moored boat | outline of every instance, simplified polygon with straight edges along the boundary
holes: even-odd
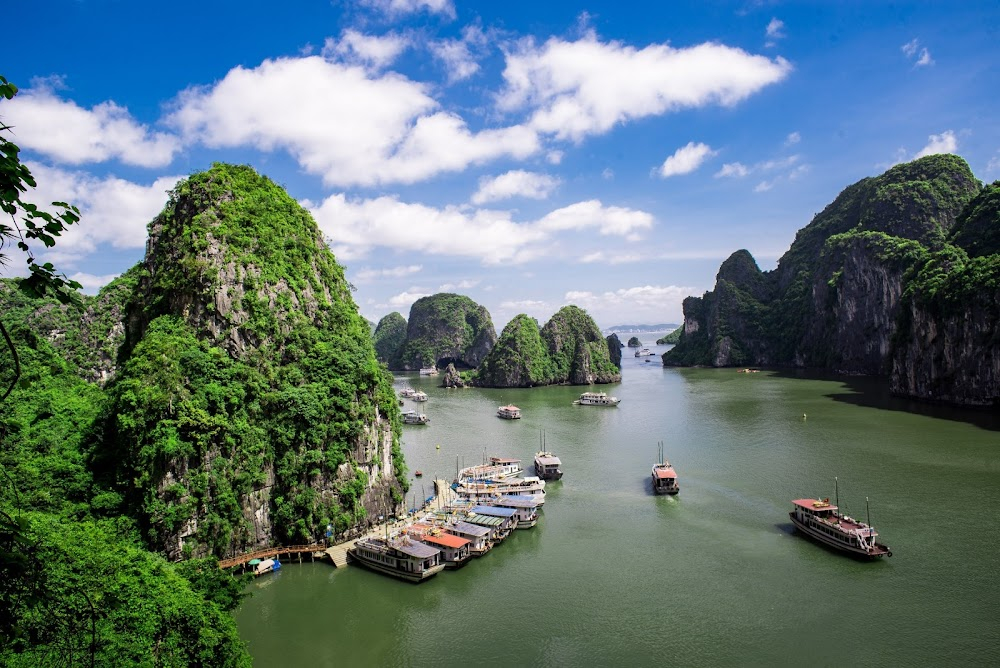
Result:
[[[465,539],[470,542],[470,554],[474,557],[479,557],[484,555],[492,549],[493,544],[489,538],[492,532],[491,528],[459,520],[457,521],[445,523],[441,527],[443,531]]]
[[[485,482],[459,481],[453,486],[458,497],[475,501],[479,499],[493,497],[499,495],[526,495],[535,498],[540,505],[544,504],[545,492],[545,482],[534,475],[519,479],[507,479],[495,482]]]
[[[401,413],[404,424],[425,424],[429,423],[429,419],[425,414],[419,413],[414,410],[408,410]]]
[[[508,419],[512,420],[517,419],[521,419],[521,413],[519,408],[513,405],[508,405],[504,406],[500,406],[497,411],[497,416],[504,419]]]
[[[789,516],[794,526],[806,535],[828,546],[853,555],[868,559],[876,559],[885,556],[892,557],[891,548],[875,540],[879,535],[870,522],[862,522],[839,512],[838,505],[829,503],[829,498],[824,499],[798,499],[792,501],[794,507]]]
[[[435,365],[428,367],[424,367],[420,369],[420,375],[425,376],[423,375],[430,376],[434,376],[439,374],[439,372]]]
[[[540,451],[535,454],[534,461],[535,474],[542,480],[559,480],[563,475],[561,468],[561,460],[551,452],[545,451]]]
[[[540,505],[535,497],[524,495],[502,495],[488,499],[480,499],[479,503],[483,506],[493,506],[500,508],[513,510],[516,521],[515,529],[525,529],[534,527],[537,523],[538,519],[537,509]]]
[[[655,494],[675,494],[679,493],[678,477],[676,472],[670,462],[666,460],[663,454],[663,445],[661,441],[659,444],[660,453],[659,462],[653,465],[651,474],[653,490]]]
[[[417,402],[425,402],[428,400],[428,396],[425,392],[417,390],[413,392],[413,393],[410,397],[411,400]]]
[[[579,399],[575,400],[574,404],[579,405],[602,406],[617,406],[621,400],[616,397],[610,396],[603,392],[584,392]]]
[[[636,351],[634,357],[650,356],[654,355],[656,354],[647,348],[643,348]]]
[[[361,539],[348,550],[348,555],[356,562],[372,570],[412,582],[421,582],[433,576],[445,568],[445,564],[441,560],[441,550],[421,542],[404,536],[390,539],[374,538]]]
[[[471,558],[471,541],[461,537],[444,531],[437,526],[426,531],[422,536],[420,540],[425,543],[440,550],[442,554],[442,561],[447,569],[457,569],[466,564]]]
[[[410,387],[403,387],[399,392],[399,398],[411,398],[416,391],[416,390]]]
[[[518,475],[522,472],[521,459],[494,457],[489,457],[488,463],[467,467],[460,470],[458,476],[459,480],[493,481]]]

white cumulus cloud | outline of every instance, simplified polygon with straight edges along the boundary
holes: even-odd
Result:
[[[914,59],[914,67],[920,67],[935,64],[927,48],[920,46],[919,40],[915,38],[906,44],[902,45],[901,50],[907,58]]]
[[[953,130],[947,130],[939,134],[929,136],[927,145],[915,154],[914,158],[920,158],[929,155],[947,153],[956,153],[958,146],[958,140]]]
[[[198,140],[210,147],[255,147],[263,151],[288,150],[307,172],[321,175],[327,185],[366,186],[387,183],[413,183],[443,172],[456,171],[500,157],[526,158],[540,149],[537,133],[521,125],[472,132],[459,116],[442,111],[425,86],[394,73],[374,75],[363,68],[312,57],[271,59],[252,69],[235,68],[213,87],[188,89],[179,96],[178,107],[169,120],[191,141]]]
[[[420,291],[414,288],[393,296],[389,298],[388,305],[394,308],[399,308],[411,306],[416,301],[424,297],[430,296],[430,293]]]
[[[603,235],[630,236],[653,226],[653,218],[649,213],[628,208],[603,205],[599,200],[584,201],[555,210],[536,220],[516,222],[509,211],[484,209],[466,210],[451,206],[440,209],[416,203],[407,203],[388,196],[371,199],[352,199],[337,193],[316,206],[306,203],[328,240],[335,255],[342,260],[363,257],[377,247],[403,252],[474,258],[487,265],[524,262],[541,256],[546,250],[544,242],[563,232],[593,229]]]
[[[367,66],[375,70],[383,69],[395,61],[398,57],[410,44],[408,38],[392,33],[382,36],[366,35],[355,30],[349,29],[343,32],[339,41],[327,37],[322,52],[323,58],[340,58],[346,62],[355,63]]]
[[[365,269],[361,270],[355,275],[355,279],[360,282],[366,282],[382,278],[400,278],[420,272],[423,268],[422,265],[408,265],[388,268],[376,269]]]
[[[703,162],[717,153],[704,143],[690,142],[686,145],[678,149],[663,162],[658,171],[659,175],[663,178],[690,173],[696,170]]]
[[[682,317],[682,302],[688,296],[702,293],[693,287],[644,285],[602,292],[582,291],[569,291],[564,295],[565,302],[579,306],[587,310],[596,321],[606,323],[612,320],[631,317],[638,321],[657,322],[674,320],[679,322]]]
[[[725,163],[719,171],[714,174],[714,178],[735,177],[739,178],[747,176],[750,172],[750,169],[738,161],[733,163]]]
[[[103,102],[89,109],[81,107],[74,102],[61,99],[50,87],[44,85],[33,89],[22,89],[4,108],[4,123],[13,128],[13,141],[23,149],[29,148],[43,154],[57,162],[72,165],[118,160],[123,163],[143,167],[162,167],[168,165],[180,148],[180,140],[172,134],[154,131],[134,119],[125,107],[121,107],[112,101]]]
[[[588,135],[604,133],[619,123],[678,110],[716,104],[732,106],[760,90],[785,78],[793,67],[783,58],[771,59],[717,43],[708,43],[680,49],[658,43],[640,49],[617,42],[600,42],[593,33],[573,42],[552,38],[540,46],[530,39],[522,41],[508,53],[504,74],[506,88],[499,97],[499,105],[506,110],[534,109],[530,123],[533,128],[561,139],[579,140]]]
[[[478,191],[470,199],[476,205],[515,197],[522,197],[541,200],[546,198],[560,183],[559,179],[549,175],[521,170],[514,170],[495,177],[484,177],[480,179]]]
[[[144,248],[147,236],[147,225],[164,207],[168,199],[168,191],[173,188],[181,176],[167,176],[159,178],[147,185],[140,184],[114,177],[98,178],[82,172],[65,170],[34,163],[27,163],[40,187],[27,194],[27,199],[47,209],[50,201],[65,201],[77,206],[82,214],[80,222],[70,227],[61,237],[54,251],[47,252],[45,257],[58,259],[71,264],[107,245],[119,249]]]

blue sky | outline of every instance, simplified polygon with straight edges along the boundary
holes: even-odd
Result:
[[[680,322],[682,298],[712,289],[719,264],[733,251],[746,247],[764,269],[772,269],[799,229],[849,184],[921,155],[951,151],[964,157],[981,181],[1000,179],[1000,7],[994,2],[462,2],[458,0],[371,0],[324,2],[130,2],[126,0],[51,0],[17,3],[6,9],[0,73],[22,89],[0,112],[39,182],[34,201],[69,200],[81,208],[84,220],[46,257],[93,292],[143,256],[146,223],[161,210],[176,179],[222,161],[251,164],[311,210],[353,285],[361,312],[373,321],[394,310],[406,316],[414,299],[441,291],[464,293],[490,310],[498,329],[522,311],[543,321],[567,302],[586,308],[603,328],[621,323]],[[17,259],[0,272],[12,276],[22,269]]]

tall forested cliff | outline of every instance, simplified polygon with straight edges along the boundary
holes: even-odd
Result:
[[[578,307],[570,305],[562,308],[541,328],[534,319],[524,314],[516,316],[504,329],[499,340],[471,379],[474,384],[489,387],[526,387],[555,384],[584,384],[617,382],[621,380],[620,370],[612,360],[609,351],[608,342],[590,316]]]
[[[965,404],[992,405],[1000,395],[1000,369],[996,337],[996,267],[1000,264],[997,184],[983,188],[963,159],[953,155],[935,155],[894,167],[878,177],[864,179],[846,189],[801,231],[774,271],[761,272],[748,251],[737,251],[721,266],[714,291],[684,300],[685,323],[677,346],[663,355],[664,365],[767,365],[826,369],[844,373],[888,376],[894,392],[914,397]]]
[[[393,360],[389,360],[390,368],[402,370],[417,370],[423,367],[434,366],[445,367],[451,363],[461,370],[478,367],[497,340],[496,332],[490,315],[486,308],[466,296],[450,293],[440,293],[419,299],[412,304],[407,324],[405,340]]]

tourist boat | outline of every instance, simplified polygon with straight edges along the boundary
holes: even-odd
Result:
[[[579,399],[574,401],[574,404],[579,405],[602,406],[617,406],[621,400],[613,396],[609,396],[603,392],[584,392]]]
[[[425,402],[428,400],[428,396],[425,392],[417,390],[419,391],[414,391],[410,397],[412,401],[419,402]]]
[[[406,536],[391,539],[373,538],[361,539],[352,547],[348,549],[348,555],[356,562],[372,570],[388,575],[413,582],[421,582],[435,575],[446,567],[441,560],[441,550]]]
[[[507,479],[500,481],[488,482],[459,481],[452,486],[460,498],[470,499],[474,501],[483,498],[488,498],[500,495],[526,495],[535,498],[540,505],[544,504],[545,492],[544,493],[545,481],[533,475],[519,479]]]
[[[801,499],[793,500],[794,509],[788,514],[794,526],[808,536],[826,545],[862,558],[874,559],[892,555],[890,548],[876,541],[878,534],[869,522],[861,522],[837,511],[838,505],[829,503],[829,498],[823,499]]]
[[[443,523],[440,528],[445,532],[465,539],[469,541],[469,547],[471,556],[476,557],[480,557],[484,555],[492,549],[493,544],[490,540],[490,536],[492,532],[492,528],[470,523],[461,520],[457,520]]]
[[[414,473],[415,477],[422,477],[423,474],[421,470],[416,470]]]
[[[416,390],[410,387],[405,387],[399,391],[399,398],[412,398]]]
[[[420,541],[441,550],[441,560],[446,569],[457,569],[466,564],[472,556],[471,551],[471,541],[453,534],[445,532],[441,527],[423,523],[416,523],[406,531]]]
[[[425,414],[419,413],[414,410],[408,410],[401,413],[404,424],[426,424],[429,422],[429,418]]]
[[[490,457],[487,463],[464,468],[459,471],[458,480],[463,481],[476,481],[485,482],[496,481],[518,475],[522,472],[521,459]]]
[[[656,355],[649,348],[643,348],[635,352],[635,357],[650,356]]]
[[[659,442],[659,463],[654,464],[651,475],[654,494],[677,494],[679,491],[676,472],[670,463],[663,455],[663,443]]]
[[[542,480],[560,480],[563,474],[560,468],[561,464],[561,460],[551,452],[545,451],[540,451],[535,454],[534,461],[535,474]]]
[[[419,372],[421,376],[434,376],[440,374],[436,366],[431,366],[422,368],[421,368]]]
[[[517,419],[521,419],[521,413],[519,408],[513,405],[508,405],[504,406],[500,406],[497,411],[497,416],[504,419],[508,419],[512,420]]]
[[[488,499],[479,499],[480,506],[494,506],[501,509],[509,509],[514,511],[514,517],[516,521],[515,529],[525,529],[534,527],[537,523],[538,517],[537,510],[539,503],[534,497],[523,495],[502,495]],[[478,512],[474,507],[473,511]]]

